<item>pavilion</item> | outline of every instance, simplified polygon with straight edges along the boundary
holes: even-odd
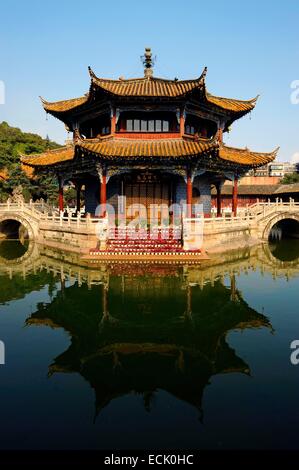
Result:
[[[33,168],[35,172],[50,172],[56,176],[59,184],[59,210],[64,210],[63,186],[71,182],[77,187],[77,210],[80,210],[81,193],[84,189],[85,212],[94,216],[100,203],[100,216],[106,215],[106,207],[113,207],[116,212],[123,211],[127,220],[135,213],[129,210],[132,205],[144,204],[148,217],[153,204],[170,208],[175,204],[186,207],[187,217],[195,216],[194,204],[202,204],[205,218],[211,215],[211,187],[216,189],[217,216],[221,216],[221,189],[225,180],[233,181],[231,198],[233,215],[237,215],[238,181],[248,170],[262,166],[275,159],[278,150],[267,153],[254,152],[248,149],[233,148],[224,144],[223,137],[234,122],[252,111],[256,105],[257,97],[246,101],[216,96],[208,91],[206,85],[206,67],[198,78],[186,80],[156,78],[153,74],[153,63],[151,50],[146,48],[143,58],[145,75],[141,78],[100,79],[89,67],[90,83],[88,92],[81,97],[55,102],[42,101],[45,111],[63,122],[67,130],[73,133],[72,143],[64,147],[39,154],[21,157],[23,166]]]

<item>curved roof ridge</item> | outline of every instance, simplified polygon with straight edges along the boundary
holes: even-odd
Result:
[[[46,111],[61,112],[70,110],[75,108],[87,102],[89,98],[90,94],[88,93],[84,95],[79,97],[69,99],[50,102],[44,99],[43,97],[39,96],[43,106]]]
[[[276,156],[280,148],[279,146],[277,147],[273,150],[269,152],[259,152],[249,149],[251,148],[245,147],[235,147],[229,146],[223,143],[223,144],[220,145],[220,148],[223,148],[234,151],[241,151],[250,153],[254,154],[263,155],[273,155],[274,153]]]
[[[233,101],[241,103],[248,103],[255,104],[259,98],[260,97],[259,93],[256,97],[246,100],[243,100],[239,99],[226,97],[212,94],[206,90],[205,89],[207,97],[211,97],[217,99],[224,100]]]
[[[21,163],[25,165],[34,166],[37,164],[45,165],[54,163],[58,163],[62,161],[71,160],[74,155],[74,145],[69,145],[53,149],[45,150],[44,152],[40,153],[28,154],[30,155],[19,153]],[[38,162],[34,160],[38,158]]]
[[[91,79],[96,81],[100,81],[116,83],[123,83],[137,81],[159,81],[167,83],[182,83],[180,84],[186,83],[199,82],[204,80],[206,76],[207,72],[207,67],[204,68],[200,76],[190,79],[185,79],[181,80],[177,79],[169,79],[161,77],[154,76],[148,77],[141,77],[125,78],[121,77],[117,79],[100,77],[97,76],[90,66],[88,66],[88,69]]]

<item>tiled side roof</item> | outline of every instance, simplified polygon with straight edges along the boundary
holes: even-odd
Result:
[[[241,182],[239,186],[238,187],[238,193],[240,196],[243,195],[263,195],[268,196],[274,194],[279,186],[280,185],[248,185],[242,184],[242,179]],[[224,184],[224,185],[221,190],[221,194],[231,196],[232,194],[232,189],[233,191],[232,185],[230,185]],[[216,189],[214,188],[213,187],[211,191],[212,195],[216,195]]]
[[[244,149],[237,148],[225,146],[226,145],[221,145],[219,149],[219,157],[223,160],[234,162],[240,165],[246,165],[255,167],[256,166],[261,166],[268,163],[272,161],[276,158],[277,153],[279,149],[275,149],[273,152],[267,153],[263,153],[253,152],[246,148]]]
[[[247,149],[239,149],[220,145],[216,142],[197,140],[187,140],[180,138],[173,139],[147,140],[120,139],[120,138],[99,139],[82,140],[77,142],[77,147],[88,153],[93,154],[108,160],[112,160],[116,158],[126,160],[135,159],[139,157],[146,158],[156,158],[175,159],[185,157],[195,157],[205,153],[213,154],[214,157],[241,166],[254,167],[261,166],[273,160],[277,154],[277,150],[270,153],[260,153],[252,152]],[[41,154],[26,156],[22,156],[21,160],[23,164],[31,166],[50,166],[74,159],[74,147],[65,147],[58,149],[49,151]]]
[[[279,186],[275,192],[275,194],[279,194],[294,193],[299,193],[299,183],[294,183],[292,184],[284,184]]]
[[[173,158],[194,156],[206,151],[209,151],[215,148],[215,143],[198,141],[189,141],[179,138],[175,139],[147,140],[120,139],[107,139],[99,142],[85,141],[80,141],[80,146],[81,148],[96,154],[110,158],[114,157],[127,159],[139,157],[148,157]]]
[[[208,102],[218,107],[231,112],[242,113],[246,113],[251,111],[255,107],[258,97],[247,101],[227,98],[215,96],[207,92],[206,93],[206,98]]]
[[[68,147],[64,147],[57,149],[48,151],[38,154],[27,155],[29,156],[23,155],[21,157],[21,164],[35,167],[36,166],[48,166],[74,159],[74,147],[70,146]]]
[[[80,106],[88,101],[88,95],[72,99],[59,101],[55,102],[49,102],[41,98],[42,103],[45,110],[49,112],[66,112],[76,108]]]

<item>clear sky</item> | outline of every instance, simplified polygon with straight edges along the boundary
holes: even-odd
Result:
[[[0,105],[0,121],[4,120],[26,131],[36,132],[62,143],[67,135],[61,122],[50,116],[47,120],[39,100],[39,95],[50,101],[77,97],[88,91],[89,84],[88,65],[100,76],[110,78],[143,76],[143,69],[140,59],[145,46],[150,46],[157,57],[154,75],[168,78],[189,79],[200,75],[204,66],[208,67],[207,84],[209,91],[217,95],[246,99],[261,95],[255,110],[248,116],[235,123],[230,134],[225,136],[226,143],[233,146],[246,146],[258,151],[270,151],[277,146],[281,147],[279,160],[290,160],[295,153],[299,160],[299,105],[291,104],[291,82],[299,79],[299,0],[252,0],[247,2],[231,0],[151,0],[147,2],[140,0],[83,1],[73,0],[8,0],[0,0],[1,14],[0,39],[0,80],[5,82],[6,96],[5,104]]]

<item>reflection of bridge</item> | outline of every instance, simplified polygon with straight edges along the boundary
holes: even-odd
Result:
[[[131,273],[146,274],[152,271],[159,276],[166,270],[180,271],[180,267],[176,265],[159,265],[139,264],[141,265],[123,263],[115,264],[100,264],[94,268],[83,262],[77,253],[62,253],[50,248],[44,247],[35,243],[30,242],[26,253],[21,257],[14,260],[8,260],[0,257],[0,273],[7,274],[11,278],[16,275],[21,275],[24,279],[28,276],[43,271],[51,273],[61,281],[68,280],[77,282],[79,286],[86,283],[89,287],[100,284],[108,285],[110,273],[125,276]],[[186,265],[182,267],[185,281],[183,285],[198,285],[202,287],[207,283],[213,284],[217,281],[243,272],[258,271],[262,273],[271,273],[273,278],[280,277],[291,278],[299,275],[299,258],[289,261],[283,261],[275,258],[268,244],[260,246],[254,246],[241,251],[235,251],[220,255],[206,261],[201,266],[195,265],[190,266]]]
[[[103,223],[100,218],[84,217],[80,214],[74,216],[70,213],[65,217],[56,210],[40,203],[11,203],[9,201],[5,204],[0,204],[0,237],[2,232],[9,231],[8,221],[16,221],[24,227],[29,239],[54,248],[81,253],[85,253],[96,246],[99,223]],[[299,223],[299,204],[290,199],[290,202],[258,203],[248,207],[246,211],[236,217],[225,217],[205,219],[203,226],[204,235],[203,242],[204,247],[211,250],[215,248],[223,251],[234,248],[244,247],[256,242],[268,239],[272,227],[284,220],[291,220]],[[183,235],[186,246],[197,242],[191,241],[193,235],[184,230]],[[197,219],[185,219],[191,223],[187,225],[192,229],[192,222]]]

